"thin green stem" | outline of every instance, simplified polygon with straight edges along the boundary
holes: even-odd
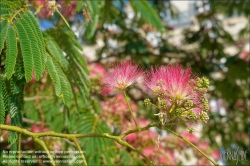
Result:
[[[170,132],[178,137],[190,145],[195,149],[198,151],[205,157],[210,161],[216,166],[219,166],[219,164],[214,161],[203,152],[196,146],[186,139],[177,133],[167,128],[164,129]]]
[[[135,151],[143,157],[144,157],[144,158],[149,164],[154,166],[154,163],[150,160],[140,151],[128,143],[120,139],[116,141],[120,144],[128,147]]]
[[[19,133],[18,138],[18,166],[22,165],[21,164],[21,133]]]
[[[71,137],[73,138],[71,139],[75,144],[78,150],[79,151],[83,161],[84,165],[87,166],[87,163],[84,155],[79,145],[79,143],[78,143],[76,138],[75,137]]]
[[[45,141],[43,141],[38,138],[34,138],[34,141],[40,145],[45,151],[46,152],[48,157],[49,157],[50,160],[52,165],[55,166],[55,163],[52,156],[51,155],[45,143],[43,142]]]
[[[184,120],[180,117],[178,115],[178,117],[184,126],[186,126],[190,131],[191,129],[191,128],[187,126],[187,125]]]
[[[62,18],[68,27],[70,28],[69,24],[68,23],[64,17],[58,9],[56,9],[57,12]]]
[[[128,97],[125,90],[124,89],[123,94],[128,106],[133,119],[136,125],[136,127],[138,130],[139,132],[139,129],[137,123],[133,114],[133,111],[129,102]]]
[[[147,130],[152,127],[158,127],[159,125],[154,123],[150,123],[152,124],[149,124],[146,126],[142,128],[139,128],[139,130],[137,129],[130,130],[126,132],[125,133],[120,135],[119,137],[122,139],[126,136],[130,134],[135,133],[141,131]]]
[[[160,109],[158,106],[151,102],[149,103],[154,106],[158,109]]]

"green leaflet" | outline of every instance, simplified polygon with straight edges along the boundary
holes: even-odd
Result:
[[[70,64],[70,67],[65,75],[67,76],[67,80],[70,82],[71,88],[71,92],[73,88],[76,87],[78,88],[81,95],[82,95],[82,99],[85,104],[87,102],[86,98],[89,94],[88,86],[90,85],[90,81],[87,74],[89,73],[88,68],[87,70],[87,65],[86,61],[82,55],[79,50],[79,48],[82,48],[80,44],[77,41],[74,34],[70,29],[66,28],[61,28],[57,30],[57,38],[55,38],[56,42],[56,43],[60,43],[60,47],[65,49],[63,50],[66,54],[68,60]],[[50,30],[46,31],[46,34],[48,34],[52,36],[55,36],[55,31],[50,29]],[[46,41],[48,42],[50,39],[46,35]],[[74,94],[75,100],[77,95],[74,91]],[[53,62],[55,58],[53,56]],[[51,54],[53,54],[52,51]]]
[[[15,66],[16,62],[17,54],[17,44],[15,32],[13,28],[11,26],[8,31],[7,42],[7,47],[6,64],[5,66],[6,70],[6,75],[7,79],[10,79],[14,71]]]
[[[54,40],[50,38],[46,38],[49,40],[46,42],[46,46],[48,49],[53,58],[59,63],[62,68],[66,71],[68,67],[68,62],[63,54],[62,50],[60,48]]]
[[[145,20],[147,21],[158,30],[160,31],[164,31],[164,27],[162,23],[160,18],[154,9],[151,7],[150,6],[148,2],[144,0],[132,0],[130,1],[133,7],[134,8],[141,13],[141,17]]]
[[[7,35],[8,28],[8,24],[6,20],[0,22],[0,29],[1,29],[0,33],[1,31],[0,36],[0,53],[1,53],[4,46],[5,39]]]
[[[100,11],[98,4],[99,6],[99,2],[97,1],[87,1],[88,5],[91,9],[91,10],[90,14],[92,19],[93,19],[93,21],[91,24],[90,22],[86,30],[86,38],[89,39],[93,37],[95,33],[96,29],[97,28],[95,28],[99,21]]]
[[[2,76],[0,74],[0,124],[4,124],[5,120],[5,111],[4,98],[3,91],[4,93],[3,87],[4,89],[4,84]]]
[[[70,48],[70,52],[71,50],[73,54],[71,54],[72,58],[74,57],[78,62],[84,70],[86,73],[87,74],[89,74],[89,72],[87,68],[87,63],[85,59],[82,54],[78,51],[76,47],[72,46],[74,47]]]
[[[37,21],[34,17],[30,12],[31,11],[28,11],[23,14],[21,18],[18,18],[15,24],[15,25],[20,42],[23,59],[24,65],[26,82],[30,81],[32,77],[32,72],[34,68],[36,80],[39,80],[42,76],[45,69],[45,56],[45,49],[44,45],[43,38],[41,31],[39,28]]]
[[[101,164],[102,159],[104,159],[107,165],[108,164],[114,164],[108,159],[112,158],[115,154],[114,148],[115,150],[116,148],[114,144],[114,141],[109,139],[103,138],[92,138],[90,139],[84,139],[82,142],[81,146],[85,148],[88,153],[86,154],[86,158],[88,162],[89,165],[97,165]],[[80,122],[76,121],[74,126],[78,133],[109,133],[111,132],[107,125],[106,126],[105,122],[100,119],[100,117],[97,117],[92,114],[84,113],[84,116],[80,116]]]
[[[70,84],[66,76],[60,68],[58,64],[57,70],[59,71],[60,75],[59,75],[61,87],[61,95],[63,96],[61,96],[65,105],[69,104],[68,103],[73,97],[72,89]]]
[[[71,86],[66,76],[62,70],[59,64],[55,61],[47,54],[47,61],[46,65],[50,76],[53,82],[55,87],[56,95],[63,99],[64,104],[66,104],[66,106],[71,99],[72,99],[73,95]]]
[[[74,58],[73,61],[74,63],[71,64],[75,66],[75,70],[76,69],[80,70],[78,72],[80,73],[78,73],[80,78],[84,78],[79,80],[81,81],[81,83],[82,81],[84,85],[83,85],[86,89],[83,90],[88,91],[87,86],[90,86],[91,83],[89,78],[88,77],[88,76],[82,68],[78,65],[76,60]],[[86,92],[87,94],[90,92]]]
[[[71,43],[75,44],[73,45],[75,46],[80,50],[82,51],[83,49],[81,44],[77,41],[76,36],[72,30],[67,27],[64,27],[59,30],[63,30],[60,32],[64,33],[67,37],[69,37]]]
[[[61,87],[60,82],[59,75],[55,66],[51,57],[47,54],[47,60],[46,64],[48,71],[49,74],[51,78],[55,88],[56,95],[59,96],[61,92]]]
[[[0,6],[0,14],[2,18],[3,16],[4,15],[12,12],[13,8],[13,6],[9,4],[11,2],[7,1],[3,0],[5,1],[1,1]]]

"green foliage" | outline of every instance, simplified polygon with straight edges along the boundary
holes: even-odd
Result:
[[[71,86],[65,74],[58,63],[54,61],[54,63],[51,57],[47,54],[47,60],[46,65],[50,76],[54,84],[55,88],[56,95],[63,99],[63,101],[66,105],[68,103],[73,96]]]
[[[67,60],[63,54],[62,50],[60,48],[54,40],[45,33],[43,34],[46,35],[47,35],[46,40],[46,46],[50,54],[60,66],[62,69],[66,71],[68,67],[68,63]]]
[[[57,96],[59,96],[61,93],[61,88],[59,76],[59,73],[58,73],[54,63],[53,62],[52,58],[48,55],[47,54],[47,59],[46,66],[49,74],[52,80],[55,87],[55,91]]]
[[[89,165],[99,165],[102,163],[106,165],[114,164],[113,163],[112,159],[115,156],[117,148],[113,141],[105,138],[86,138],[81,140],[81,145],[86,152],[86,157]],[[78,121],[76,116],[76,120],[75,123],[71,124],[71,126],[74,126],[74,130],[77,130],[77,133],[108,133],[110,134],[111,132],[109,128],[105,123],[104,121],[100,119],[100,117],[93,114],[85,113],[84,112],[84,117],[82,116],[78,116],[79,120]]]
[[[24,67],[24,74],[27,83],[32,79],[34,73],[36,80],[39,80],[44,74],[46,65],[55,87],[56,95],[63,99],[64,104],[66,104],[73,98],[72,89],[76,85],[71,85],[67,78],[68,60],[80,62],[76,65],[81,77],[73,78],[73,79],[81,83],[82,87],[84,87],[84,97],[88,95],[88,87],[90,84],[87,74],[88,74],[87,63],[78,50],[78,49],[82,49],[81,46],[75,38],[73,32],[69,29],[65,29],[65,33],[63,27],[60,31],[64,33],[64,37],[68,39],[64,46],[59,44],[54,38],[58,37],[57,35],[51,36],[45,33],[43,35],[39,27],[37,19],[34,17],[33,13],[26,8],[23,3],[19,2],[15,3],[7,0],[4,0],[1,6],[6,14],[1,17],[0,28],[1,26],[0,45],[0,52],[5,53],[1,51],[5,47],[4,43],[6,43],[5,68],[5,72],[7,79],[11,80],[13,73],[15,73],[15,66],[18,53],[21,49],[21,54]],[[15,84],[11,84],[11,88],[12,92],[17,91],[18,87],[12,86]],[[63,54],[64,50],[63,49],[67,50],[67,57]],[[76,71],[70,70],[74,73]]]
[[[7,35],[8,25],[6,20],[2,21],[0,23],[1,34],[0,32],[1,35],[0,36],[0,52],[1,52],[4,46],[5,39]]]
[[[145,0],[135,1],[132,0],[130,1],[134,9],[135,9],[141,13],[141,17],[147,21],[159,31],[164,31],[165,28],[164,27],[161,20],[160,19],[160,18],[153,8],[149,6],[151,5],[148,3],[149,2]]]
[[[86,97],[90,96],[89,95],[89,91],[88,88],[90,85],[90,81],[88,77],[89,72],[87,68],[87,64],[86,61],[82,55],[81,56],[80,50],[82,50],[82,46],[80,45],[76,39],[74,34],[70,29],[66,28],[61,28],[57,29],[50,29],[46,31],[47,34],[51,36],[56,36],[57,34],[57,38],[54,38],[59,47],[64,48],[65,55],[68,60],[70,68],[67,69],[69,70],[65,74],[70,84],[65,84],[65,83],[62,85],[69,87],[68,85],[71,85],[71,89],[77,87],[80,92],[82,97],[82,101],[86,104],[87,102]],[[75,91],[73,91],[75,99],[76,101],[76,96]],[[61,74],[60,77],[64,77]],[[67,96],[73,96],[71,94]],[[51,50],[52,52],[52,47]]]
[[[89,9],[90,7],[90,15],[93,21],[93,22],[89,24],[86,30],[86,38],[89,39],[93,37],[95,32],[96,28],[95,28],[99,22],[100,12],[100,6],[103,6],[103,3],[100,1],[87,1],[86,4],[87,2]],[[101,5],[99,4],[102,3]]]
[[[5,88],[4,83],[3,77],[0,75],[0,124],[4,124],[5,120],[5,109],[6,111],[5,107],[4,98],[3,92],[5,91],[4,88]]]
[[[7,47],[6,62],[6,66],[5,64],[6,70],[6,75],[7,79],[10,79],[14,71],[15,63],[16,65],[17,51],[17,42],[15,32],[13,28],[11,26],[8,30],[7,43]]]
[[[39,26],[36,19],[34,18],[33,14],[28,11],[27,11],[19,18],[17,20],[15,24],[15,25],[20,42],[22,53],[24,64],[25,73],[25,77],[27,82],[31,80],[32,76],[32,72],[34,69],[36,80],[38,80],[42,77],[45,67],[44,63],[45,59],[45,48],[41,31],[40,32]]]

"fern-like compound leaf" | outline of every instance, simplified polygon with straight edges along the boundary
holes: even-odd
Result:
[[[26,11],[20,18],[19,17],[15,23],[15,25],[20,42],[23,59],[25,72],[25,77],[27,82],[31,80],[32,76],[32,72],[34,69],[35,73],[36,80],[39,80],[42,76],[45,69],[45,47],[42,34],[37,21],[34,17],[30,12],[31,11]]]
[[[41,63],[42,75],[45,69],[45,63],[46,55],[45,44],[43,39],[43,35],[39,27],[38,21],[37,20],[31,12],[32,11],[28,11],[25,16],[24,19],[28,20],[27,21],[31,26],[34,30],[34,32],[37,38],[36,39],[38,43],[38,47],[41,54],[40,56],[41,58]]]
[[[2,18],[3,16],[12,12],[13,12],[14,9],[17,8],[17,5],[14,3],[10,1],[5,0],[1,0],[0,7],[0,14]]]
[[[68,66],[68,63],[64,55],[63,56],[63,52],[57,44],[52,38],[46,38],[49,40],[46,42],[46,46],[48,49],[53,58],[59,63],[62,68],[66,71]]]
[[[51,56],[47,54],[47,59],[46,66],[50,77],[54,85],[55,89],[56,95],[59,96],[61,92],[61,86],[60,82],[59,75],[55,66],[51,57],[49,57]]]
[[[50,76],[53,82],[55,87],[56,95],[60,97],[58,98],[62,98],[63,101],[66,106],[68,103],[73,97],[72,89],[67,77],[66,76],[65,74],[58,63],[52,58],[47,53],[47,60],[46,65]]]
[[[67,77],[66,76],[61,69],[59,65],[56,65],[58,73],[59,73],[60,82],[61,86],[61,94],[62,95],[58,96],[62,98],[65,105],[69,104],[68,103],[73,97],[72,89]]]
[[[0,53],[1,53],[4,46],[4,43],[7,35],[8,29],[8,23],[5,19],[4,21],[1,21],[0,24],[0,31],[1,29],[0,33],[1,31],[0,36]]]
[[[5,66],[6,70],[6,75],[7,79],[10,79],[14,71],[15,66],[16,62],[17,54],[17,46],[16,35],[14,30],[11,26],[8,31],[7,40],[7,47],[6,64]]]

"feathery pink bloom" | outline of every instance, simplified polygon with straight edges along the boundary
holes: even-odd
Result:
[[[111,68],[104,76],[102,80],[103,85],[102,89],[102,93],[103,95],[107,95],[111,94],[116,91],[124,90],[129,86],[135,83],[138,78],[143,75],[143,72],[141,68],[136,64],[131,61],[123,61],[121,62],[120,62]]]
[[[149,75],[150,80],[146,80],[145,83],[148,88],[156,95],[161,95],[166,96],[172,99],[188,99],[192,98],[193,93],[192,92],[195,86],[193,79],[194,79],[189,68],[188,69],[184,69],[180,66],[176,65],[166,66],[168,67],[161,66],[159,69],[151,68]]]
[[[148,74],[148,78],[149,79],[145,80],[145,84],[150,91],[155,95],[157,96],[161,96],[165,98],[169,107],[174,101],[178,104],[181,104],[183,100],[184,101],[191,100],[197,107],[193,108],[193,112],[197,115],[202,111],[202,105],[200,101],[201,96],[203,92],[195,90],[195,88],[197,85],[196,77],[192,75],[191,70],[190,68],[185,69],[178,65],[171,65],[169,66],[162,66],[158,68],[151,68],[151,69]]]
[[[159,95],[163,95],[165,96],[167,91],[166,87],[165,82],[166,69],[163,66],[159,68],[155,68],[153,67],[151,68],[149,73],[148,74],[148,78],[149,79],[145,80],[145,83],[146,87],[152,91],[154,95],[158,96]]]

